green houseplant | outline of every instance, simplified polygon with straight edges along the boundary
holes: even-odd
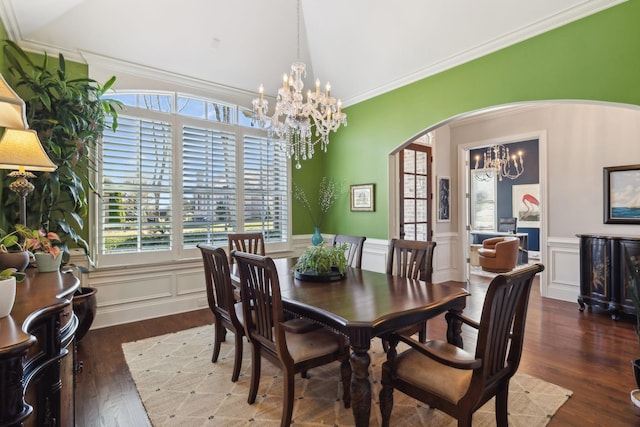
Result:
[[[67,71],[67,65],[62,53],[58,57],[58,61],[50,63],[48,55],[44,54],[41,62],[37,63],[15,43],[6,39],[3,49],[13,86],[27,104],[27,120],[31,129],[35,130],[48,156],[59,167],[53,172],[39,174],[33,183],[35,187],[27,204],[27,226],[36,229],[42,228],[59,235],[65,263],[68,256],[67,245],[73,244],[84,249],[92,265],[89,246],[85,238],[84,221],[88,214],[89,196],[92,192],[97,195],[92,179],[98,159],[97,150],[109,118],[112,124],[111,128],[115,131],[118,124],[118,109],[122,108],[122,102],[103,97],[117,79],[113,75],[104,85],[84,76],[78,77]],[[74,296],[73,305],[80,324],[76,337],[78,343],[94,319],[97,305],[94,288],[82,287]],[[19,201],[15,193],[4,187],[1,197],[3,208],[0,224],[18,223]]]
[[[35,187],[27,204],[27,226],[36,229],[43,228],[60,236],[63,249],[66,253],[66,245],[71,243],[85,249],[89,256],[89,245],[83,236],[84,221],[88,212],[88,196],[96,190],[91,179],[96,159],[94,150],[100,142],[108,117],[112,117],[113,129],[117,127],[118,108],[123,105],[118,101],[102,98],[116,80],[113,76],[103,85],[88,77],[75,77],[67,72],[67,65],[63,55],[59,55],[57,63],[51,63],[45,53],[41,63],[37,63],[14,42],[6,39],[3,49],[14,88],[18,91],[27,104],[27,120],[31,129],[35,130],[47,154],[57,166],[56,171],[39,174],[33,183]],[[5,188],[2,193],[4,224],[17,223],[18,199],[15,193]]]
[[[310,246],[301,254],[293,268],[296,278],[308,280],[325,281],[339,280],[344,277],[347,265],[347,260],[345,254],[347,248],[346,244],[339,245],[331,247],[325,247],[324,244]]]
[[[0,270],[10,268],[14,268],[18,271],[24,271],[29,263],[29,253],[25,250],[24,246],[20,244],[17,229],[9,233],[0,228]]]
[[[33,253],[35,257],[37,267],[40,272],[50,272],[59,270],[62,259],[62,251],[58,245],[61,243],[60,238],[55,232],[48,232],[41,228],[37,230],[32,230],[22,224],[17,224],[16,231],[24,238],[23,245],[24,249]]]

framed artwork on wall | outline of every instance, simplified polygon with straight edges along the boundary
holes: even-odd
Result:
[[[450,222],[450,185],[451,179],[447,176],[442,176],[437,178],[438,186],[438,195],[437,222]]]
[[[524,228],[540,228],[540,221],[541,213],[539,184],[527,184],[523,185],[512,185],[512,215],[517,218],[518,226]]]
[[[604,223],[611,224],[640,224],[640,165],[628,165],[630,166],[607,167],[603,168],[603,172],[604,217]]]
[[[352,212],[365,211],[373,212],[375,210],[374,199],[374,184],[359,184],[350,186],[350,209]]]

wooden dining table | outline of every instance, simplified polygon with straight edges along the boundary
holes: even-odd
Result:
[[[380,337],[406,326],[417,324],[447,311],[460,312],[465,308],[468,291],[461,287],[426,282],[360,269],[348,267],[344,279],[330,282],[303,281],[295,278],[292,270],[296,258],[274,259],[278,274],[284,307],[288,312],[320,323],[348,337],[352,353],[350,358],[352,369],[351,389],[352,407],[356,426],[368,426],[371,412],[371,385],[369,379],[370,358],[369,353],[371,341],[374,337]],[[448,325],[447,338],[449,342],[462,347],[461,322],[451,320]],[[232,267],[232,278],[237,284],[239,280],[236,270]]]

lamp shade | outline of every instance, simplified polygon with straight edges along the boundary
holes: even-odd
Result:
[[[23,129],[27,128],[26,111],[24,101],[19,97],[17,95],[6,82],[3,76],[0,73],[0,127]]]
[[[0,140],[0,169],[6,169],[19,170],[24,167],[24,170],[50,172],[56,170],[57,166],[50,160],[40,142],[34,130],[18,129],[6,129]]]

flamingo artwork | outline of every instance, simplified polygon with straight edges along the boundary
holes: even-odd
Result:
[[[539,220],[539,212],[540,202],[536,197],[529,193],[525,193],[522,197],[522,202],[526,208],[526,210],[520,212],[520,219],[522,220],[529,221],[533,220],[534,221]]]

